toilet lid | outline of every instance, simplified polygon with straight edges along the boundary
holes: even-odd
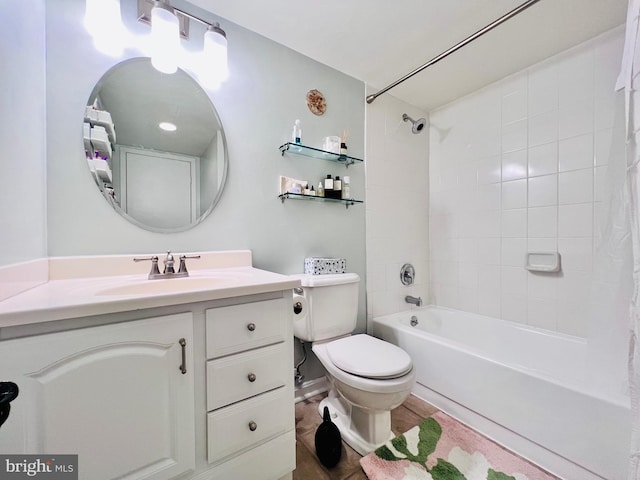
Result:
[[[395,345],[365,334],[360,334],[347,337],[333,341],[327,344],[327,351],[330,359],[335,366],[348,373],[368,378],[381,379],[397,378],[409,372],[412,367],[411,359],[405,351]]]

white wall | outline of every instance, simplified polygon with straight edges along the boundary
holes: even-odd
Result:
[[[428,162],[429,139],[427,127],[418,135],[411,133],[411,123],[401,120],[404,112],[414,119],[428,117],[426,113],[389,95],[383,95],[367,107],[366,115],[367,129],[366,147],[367,155],[366,167],[367,281],[367,318],[408,310],[412,307],[403,300],[406,295],[419,296],[428,304],[429,263],[428,258],[429,231],[428,214],[429,205]],[[415,285],[405,287],[400,281],[400,271],[403,263],[411,263],[416,271]]]
[[[45,11],[44,0],[0,1],[0,17],[6,21],[0,32],[0,55],[4,65],[1,76],[0,109],[0,177],[2,181],[0,192],[0,266],[7,265],[46,256],[46,196],[45,127],[46,121],[45,98]]]
[[[613,91],[619,68],[623,42],[623,30],[618,28],[431,113],[430,189],[431,273],[433,302],[437,304],[575,335],[588,336],[591,287],[598,237],[594,228],[602,203],[611,192],[606,187],[607,165],[613,158],[624,162],[624,139],[622,125],[623,97]],[[526,251],[559,251],[562,257],[562,272],[555,274],[532,273],[523,268]]]

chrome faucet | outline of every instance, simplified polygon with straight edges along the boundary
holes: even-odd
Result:
[[[160,279],[175,278],[188,277],[189,275],[186,265],[186,259],[191,258],[200,258],[200,255],[189,256],[185,255],[181,255],[179,258],[180,262],[178,272],[176,272],[174,267],[175,261],[173,256],[170,251],[168,251],[163,261],[164,265],[164,269],[162,273],[160,273],[158,265],[159,259],[157,255],[149,257],[133,258],[133,262],[147,261],[151,261],[151,269],[147,279]]]
[[[174,258],[170,251],[167,251],[167,254],[164,260],[164,267],[163,274],[175,274],[174,263]]]
[[[416,305],[418,307],[420,307],[422,305],[422,301],[421,297],[415,297],[408,295],[406,296],[405,297],[405,302]]]

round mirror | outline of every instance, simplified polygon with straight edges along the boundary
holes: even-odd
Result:
[[[153,69],[149,58],[135,58],[118,64],[105,73],[93,90],[88,101],[84,121],[84,143],[88,165],[99,188],[115,209],[127,219],[144,229],[161,232],[174,232],[189,229],[201,221],[211,212],[221,195],[225,181],[228,164],[226,142],[221,122],[209,97],[190,75],[180,69],[175,74],[165,74]]]

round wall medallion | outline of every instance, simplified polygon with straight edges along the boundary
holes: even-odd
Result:
[[[306,94],[307,105],[310,111],[314,114],[319,116],[325,114],[327,104],[325,99],[322,93],[316,89],[312,89]]]

